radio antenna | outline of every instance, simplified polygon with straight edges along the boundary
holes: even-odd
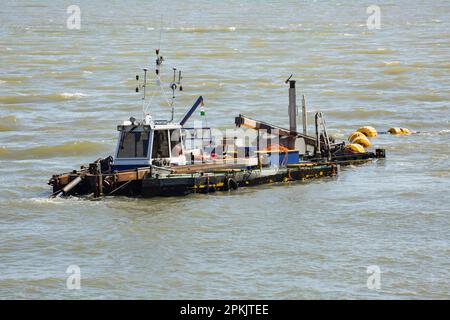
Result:
[[[167,103],[171,109],[171,122],[174,118],[174,110],[175,94],[176,90],[183,91],[182,80],[182,71],[174,67],[173,70],[173,80],[168,87],[172,90],[172,96],[171,100],[168,98],[164,89],[164,85],[162,85],[161,72],[162,65],[165,60],[161,53],[161,46],[163,26],[163,15],[161,14],[160,30],[158,47],[155,51],[156,55],[155,66],[156,81],[156,85],[160,90]],[[146,78],[148,69],[144,69],[144,84],[140,85],[136,88],[136,92],[139,92],[140,87],[144,89],[143,106],[143,112],[145,118],[147,112],[154,97],[155,92],[154,90],[149,103],[145,107],[146,94],[145,90],[146,84]],[[138,76],[136,76],[136,80],[140,80]]]
[[[144,79],[142,85],[139,82],[140,78],[139,75],[136,75],[136,76],[137,85],[135,90],[137,93],[141,90],[139,89],[143,89],[143,95],[141,99],[142,101],[142,110],[145,117],[145,109],[146,95],[147,77],[147,73],[148,69],[146,68],[141,69],[144,71]]]
[[[145,102],[146,96],[146,89],[147,77],[147,73],[148,69],[144,68],[143,69],[144,73],[144,77],[143,92],[143,96],[142,100],[144,100]]]
[[[173,81],[170,86],[170,87],[172,90],[171,110],[172,115],[171,120],[172,122],[174,118],[174,108],[175,92],[178,86],[176,82],[176,72],[177,70],[174,66],[173,71]]]
[[[163,14],[161,14],[160,21],[160,27],[158,46],[158,51],[161,47],[162,34],[163,26]]]

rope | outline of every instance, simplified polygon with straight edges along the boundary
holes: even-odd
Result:
[[[129,180],[129,181],[120,186],[109,193],[108,196],[112,194],[125,186],[132,182],[134,180]]]
[[[169,107],[172,107],[173,105],[173,100],[172,98],[172,103],[170,102],[169,101],[165,92],[162,85],[161,84],[162,82],[160,76],[158,76],[159,84],[159,86],[163,95],[166,100],[166,103],[167,101]]]
[[[155,77],[159,84],[157,86],[159,87],[160,91],[161,92],[169,107],[172,107],[173,105],[173,100],[171,103],[163,87],[161,77],[158,75]],[[147,112],[150,108],[154,98],[156,91],[157,90],[152,90],[152,95],[149,102],[148,102],[146,107],[144,109],[144,114],[148,113]]]

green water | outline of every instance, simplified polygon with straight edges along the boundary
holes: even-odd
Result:
[[[66,29],[68,1],[6,1],[0,10],[0,298],[258,298],[291,299],[305,298],[450,299],[449,196],[450,5],[447,1],[378,1],[381,11],[381,30],[368,30],[366,25],[368,1],[245,1],[215,2],[199,1],[143,2],[78,1],[81,11],[81,30]],[[330,132],[344,139],[354,129],[368,124],[383,132],[394,125],[425,133],[406,136],[381,135],[373,139],[374,147],[386,148],[387,159],[341,170],[339,176],[303,183],[244,188],[238,192],[159,199],[110,198],[98,201],[71,199],[49,200],[50,188],[46,183],[51,174],[68,171],[113,152],[117,136],[115,126],[132,115],[140,117],[140,96],[134,93],[135,75],[142,67],[154,68],[154,50],[159,44],[166,59],[163,73],[169,81],[171,66],[184,69],[184,92],[177,97],[176,118],[180,118],[200,94],[204,96],[208,125],[221,128],[234,127],[233,117],[241,113],[279,125],[287,126],[287,87],[283,82],[292,72],[297,82],[298,94],[306,94],[310,121],[316,111],[324,111]],[[81,290],[66,289],[67,266],[78,265],[81,269]],[[366,267],[376,264],[381,270],[381,289],[368,290]],[[170,109],[161,102],[152,109],[154,116],[169,117]]]

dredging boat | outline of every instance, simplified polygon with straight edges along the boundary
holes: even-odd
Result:
[[[328,134],[323,114],[319,112],[315,114],[315,133],[309,136],[307,129],[307,117],[305,97],[302,97],[302,133],[297,130],[296,82],[291,76],[285,81],[289,88],[289,128],[284,128],[240,114],[235,119],[236,129],[230,134],[224,134],[202,124],[189,127],[186,123],[200,106],[200,115],[205,116],[203,96],[200,96],[179,121],[174,120],[175,91],[182,91],[182,72],[173,67],[173,80],[169,85],[173,98],[168,102],[172,109],[171,120],[154,119],[148,110],[152,100],[147,104],[146,93],[148,69],[144,69],[144,80],[136,76],[137,83],[136,92],[143,91],[143,117],[141,121],[132,117],[117,126],[119,136],[114,156],[99,159],[72,172],[53,175],[49,182],[53,189],[52,197],[61,196],[91,196],[95,198],[106,196],[127,196],[144,197],[182,195],[193,193],[209,193],[217,191],[230,191],[245,187],[269,183],[295,181],[337,175],[340,166],[370,161],[372,159],[385,157],[385,149],[376,149],[374,153],[366,150],[371,144],[368,138],[377,134],[372,127],[363,127],[349,137],[350,145],[344,142],[336,143]],[[165,90],[160,75],[163,59],[158,48],[156,52],[155,85],[160,89]]]

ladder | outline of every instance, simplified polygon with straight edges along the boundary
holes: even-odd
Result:
[[[322,156],[321,147],[321,137],[323,137],[324,142],[324,146],[327,153],[326,155],[328,160],[330,161],[331,159],[331,146],[328,134],[327,132],[325,119],[322,112],[317,112],[315,116],[316,141],[315,151],[315,155],[320,157]]]

